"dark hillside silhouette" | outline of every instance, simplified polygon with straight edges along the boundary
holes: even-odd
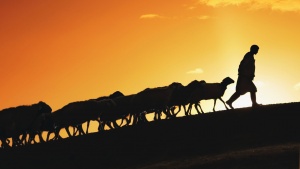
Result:
[[[74,168],[131,168],[210,168],[240,168],[244,169],[249,168],[271,168],[276,169],[283,168],[287,169],[298,168],[299,163],[300,127],[300,102],[282,104],[266,105],[255,108],[244,108],[213,112],[204,114],[180,117],[119,128],[61,140],[7,149],[0,149],[0,169],[11,168]]]

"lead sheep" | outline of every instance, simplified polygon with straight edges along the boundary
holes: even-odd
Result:
[[[38,116],[44,113],[47,114],[51,114],[52,110],[50,106],[44,102],[40,101],[40,102],[30,105],[26,105],[15,107],[4,109],[0,111],[0,133],[1,137],[2,147],[10,147],[7,143],[7,138],[11,137],[13,142],[11,146],[17,146],[21,145],[23,141],[21,140],[20,142],[19,137],[21,135],[26,135],[27,132],[31,132],[33,129],[33,124],[35,120],[36,120]]]
[[[234,83],[234,80],[229,77],[227,77],[223,79],[221,83],[205,83],[203,86],[203,88],[200,88],[196,91],[195,91],[191,97],[189,107],[189,115],[191,112],[192,105],[194,105],[198,113],[199,114],[204,112],[201,107],[200,102],[202,100],[208,100],[213,99],[214,101],[213,111],[215,112],[215,107],[217,99],[221,100],[225,106],[226,109],[228,109],[227,105],[225,103],[222,98],[228,85]],[[199,107],[201,111],[196,107],[199,106]]]

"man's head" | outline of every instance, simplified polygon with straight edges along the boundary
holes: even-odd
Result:
[[[259,49],[260,48],[256,45],[252,45],[250,48],[250,52],[254,54],[257,54]]]

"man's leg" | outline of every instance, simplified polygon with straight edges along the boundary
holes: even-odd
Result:
[[[251,99],[252,103],[252,107],[261,106],[261,104],[258,104],[256,100],[256,92],[250,92]]]
[[[236,92],[230,97],[231,98],[227,101],[226,102],[232,110],[233,109],[234,109],[232,105],[233,102],[240,97],[240,94]]]

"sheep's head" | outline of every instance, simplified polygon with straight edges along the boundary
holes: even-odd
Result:
[[[234,83],[234,80],[229,77],[227,77],[223,79],[222,84],[227,85],[232,84],[230,83]]]
[[[180,83],[178,82],[174,82],[172,83],[167,87],[170,89],[175,90],[179,90],[183,88],[183,85]]]
[[[38,106],[39,113],[43,114],[42,113],[50,114],[52,111],[51,107],[49,105],[42,101],[41,101],[37,104]]]
[[[191,82],[186,86],[187,88],[196,89],[200,87],[200,89],[203,85],[203,84],[207,83],[203,80],[199,81],[198,80],[194,80]]]
[[[110,95],[109,94],[109,98],[116,98],[117,97],[124,96],[124,94],[122,92],[118,91],[115,92]]]
[[[202,80],[198,82],[202,85],[207,83],[206,82],[205,80],[204,80]]]
[[[180,83],[178,82],[174,82],[172,83],[167,87],[172,87],[170,88],[174,87],[175,88],[184,86]]]

